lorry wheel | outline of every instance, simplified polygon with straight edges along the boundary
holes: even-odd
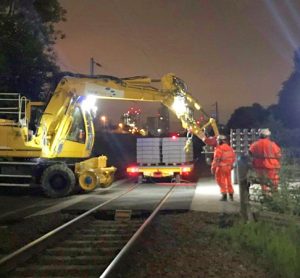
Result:
[[[74,190],[75,186],[75,176],[71,169],[69,169],[66,165],[62,164],[54,164],[45,169],[42,176],[41,181],[41,185],[44,192],[48,197],[54,198],[63,197],[68,195]]]
[[[174,175],[175,183],[180,183],[181,181],[181,179],[180,174],[176,174]]]
[[[138,175],[137,179],[137,183],[140,184],[144,183],[143,182],[143,175]]]

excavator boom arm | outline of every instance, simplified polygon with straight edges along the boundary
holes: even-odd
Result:
[[[91,97],[103,99],[160,102],[169,108],[177,117],[181,121],[182,127],[186,129],[189,133],[198,136],[201,140],[205,140],[205,128],[212,127],[216,137],[219,133],[214,119],[206,117],[206,121],[201,127],[196,121],[193,114],[194,110],[202,111],[201,105],[187,92],[187,88],[184,82],[173,74],[167,74],[158,80],[145,77],[118,78],[109,76],[100,76],[93,78],[85,76],[74,77],[66,76],[61,80],[53,94],[47,106],[42,120],[47,125],[46,130],[48,130],[48,137],[55,137],[52,142],[62,139],[64,133],[68,132],[68,128],[72,122],[68,118],[72,111],[79,97]],[[64,128],[57,129],[58,124],[62,126],[62,122],[65,122]]]

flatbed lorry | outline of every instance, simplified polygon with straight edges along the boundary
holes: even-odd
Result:
[[[193,169],[193,149],[191,145],[189,152],[186,152],[184,148],[188,139],[185,137],[180,137],[172,136],[174,137],[152,138],[137,138],[136,150],[137,150],[136,164],[132,165],[127,168],[127,173],[130,177],[134,177],[138,183],[141,183],[147,179],[152,179],[159,180],[164,178],[168,178],[177,183],[184,179],[187,179]]]

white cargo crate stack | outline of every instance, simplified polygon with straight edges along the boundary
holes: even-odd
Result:
[[[185,151],[184,148],[186,144],[187,138],[183,137],[177,137],[175,138],[162,138],[162,162],[166,164],[177,164],[189,162],[193,161],[193,147],[191,143],[190,147],[190,151],[188,152]]]
[[[161,142],[160,144],[161,138],[137,138],[137,163],[140,164],[157,164],[161,162],[161,154],[160,150]]]

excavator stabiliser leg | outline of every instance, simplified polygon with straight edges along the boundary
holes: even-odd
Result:
[[[75,164],[75,172],[78,177],[79,185],[84,191],[90,191],[94,190],[98,186],[103,187],[107,187],[111,185],[113,181],[114,177],[114,173],[118,170],[114,167],[106,167],[107,157],[105,156],[101,156],[93,158]]]

